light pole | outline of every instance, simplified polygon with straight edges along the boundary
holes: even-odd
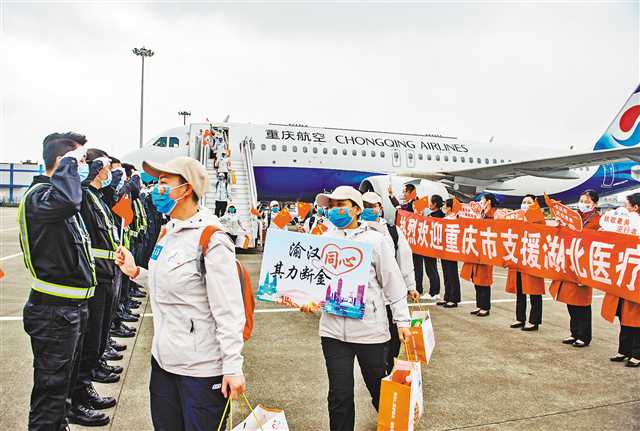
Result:
[[[140,115],[140,130],[139,145],[141,149],[143,145],[143,111],[144,89],[144,71],[145,57],[152,57],[155,53],[150,49],[148,49],[143,46],[142,48],[135,48],[131,51],[137,56],[140,56],[142,61],[141,76],[141,92]]]
[[[191,113],[187,111],[182,111],[178,112],[178,115],[183,116],[183,125],[186,125],[186,117],[191,115]]]

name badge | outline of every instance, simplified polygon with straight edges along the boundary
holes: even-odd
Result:
[[[162,252],[163,246],[159,245],[155,245],[155,246],[152,253],[150,257],[150,259],[155,260],[157,260],[161,252]]]

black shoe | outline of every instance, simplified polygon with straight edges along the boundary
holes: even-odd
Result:
[[[477,315],[481,310],[479,309],[477,309],[470,312],[471,315]]]
[[[625,366],[628,367],[638,367],[640,366],[640,362],[639,360],[635,360],[638,362],[632,362],[630,359],[626,364]]]
[[[623,362],[628,359],[630,358],[627,356],[621,355],[623,356],[617,355],[613,357],[608,358],[613,362]]]
[[[572,345],[575,343],[576,339],[572,337],[569,337],[563,340],[562,341],[563,344]]]
[[[107,372],[107,371],[100,368],[97,368],[92,371],[91,378],[92,381],[100,383],[115,383],[120,380],[120,376],[116,374]]]
[[[447,304],[447,302],[445,301],[437,301],[436,304],[438,306],[443,306]]]
[[[110,347],[119,352],[123,351],[127,349],[127,346],[123,344],[121,344],[116,341],[112,339],[110,339],[109,344]]]
[[[130,297],[139,298],[145,298],[146,296],[147,295],[143,292],[139,290],[132,290],[134,291],[130,291]]]
[[[100,396],[95,389],[92,384],[86,388],[88,397],[87,402],[88,406],[95,410],[101,410],[110,408],[116,405],[116,401],[115,398],[107,396]]]
[[[125,321],[123,322],[128,322],[133,323],[138,322],[139,319],[136,317],[128,313],[124,313],[121,317],[121,320]]]
[[[518,321],[513,323],[510,326],[510,328],[516,329],[518,328],[522,328],[526,325],[524,324],[526,323]]]
[[[131,314],[131,310],[136,310],[140,308],[140,303],[134,302],[129,302],[126,304],[129,311]]]
[[[490,315],[490,311],[488,310],[481,310],[475,315],[478,317],[486,317]]]
[[[139,318],[140,318],[140,314],[132,311],[133,310],[127,310],[127,314],[128,314],[134,317]]]
[[[538,331],[539,329],[539,325],[537,324],[533,324],[535,325],[527,326],[526,325],[522,327],[522,331]]]
[[[583,342],[584,341],[578,339],[571,345],[574,347],[579,348],[583,348],[588,346],[590,344]]]
[[[107,360],[100,359],[99,362],[98,368],[105,370],[107,372],[117,374],[121,374],[123,371],[123,367],[115,365],[110,365],[105,361]]]
[[[110,420],[107,416],[82,404],[79,404],[71,407],[68,412],[68,419],[69,423],[85,426],[103,426],[109,424]]]
[[[109,334],[113,337],[120,338],[130,338],[135,337],[135,332],[131,331],[128,331],[121,327],[120,327],[115,330],[111,330]]]
[[[444,308],[457,308],[458,306],[458,304],[454,302],[448,302],[443,305]]]
[[[123,355],[119,353],[112,348],[107,348],[101,358],[107,361],[116,361],[121,360],[123,359]]]
[[[136,333],[136,328],[134,327],[128,326],[123,323],[122,322],[120,326],[124,329],[124,330]]]

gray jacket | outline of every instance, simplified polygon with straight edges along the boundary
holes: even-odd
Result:
[[[394,322],[400,327],[410,327],[410,316],[407,303],[407,289],[394,255],[394,248],[383,235],[367,225],[363,224],[355,229],[338,229],[326,232],[323,236],[350,239],[356,241],[370,243],[373,247],[369,281],[365,295],[365,312],[362,320],[333,315],[323,312],[320,321],[319,333],[321,337],[328,337],[351,343],[370,344],[382,343],[390,340],[389,326],[385,304],[388,303],[391,307]]]
[[[241,375],[243,362],[242,353],[245,318],[243,300],[236,265],[234,247],[229,237],[221,231],[212,236],[204,262],[207,275],[203,278],[200,269],[200,258],[199,241],[203,228],[211,224],[223,229],[218,219],[206,209],[201,210],[187,221],[173,219],[166,225],[167,233],[159,240],[149,263],[149,270],[141,269],[135,282],[148,288],[153,311],[154,333],[152,344],[152,354],[162,369],[178,375],[197,377],[207,377],[225,375]]]

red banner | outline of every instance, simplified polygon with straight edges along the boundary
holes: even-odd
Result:
[[[513,268],[525,273],[552,280],[567,280],[608,292],[633,302],[640,303],[640,237],[617,233],[589,230],[579,232],[563,227],[554,227],[514,220],[443,219],[420,216],[406,211],[398,210],[397,225],[404,233],[414,253],[449,260],[476,263]]]

